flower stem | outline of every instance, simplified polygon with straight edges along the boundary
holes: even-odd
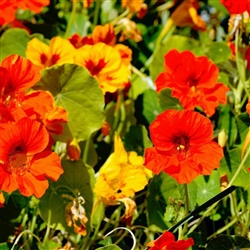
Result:
[[[96,1],[96,4],[94,12],[93,25],[94,28],[98,23],[99,12],[100,10],[101,4],[101,0],[97,0],[99,1]]]
[[[165,24],[158,37],[156,41],[156,49],[159,48],[162,42],[162,41],[168,32],[172,27],[174,24],[173,19],[169,17],[166,24]]]
[[[249,147],[245,155],[244,156],[244,157],[241,162],[237,170],[231,180],[228,185],[228,187],[232,186],[232,184],[233,184],[235,180],[238,176],[240,172],[244,166],[244,164],[246,161],[249,155],[250,151],[250,147]]]
[[[75,20],[76,11],[77,7],[76,9],[77,5],[77,2],[73,0],[72,3],[72,9],[71,13],[67,26],[64,37],[67,39],[69,37],[70,33],[70,31]]]
[[[184,184],[184,188],[186,200],[185,205],[185,215],[186,217],[189,213],[189,201],[188,188],[187,184]],[[184,235],[187,230],[188,224],[188,223],[187,221],[184,225],[183,230],[182,229],[180,239],[183,239]]]

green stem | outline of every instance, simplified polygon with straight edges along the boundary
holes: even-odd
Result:
[[[117,17],[110,23],[114,25],[119,21],[119,20],[123,18],[129,14],[129,10],[127,9]]]
[[[47,226],[45,234],[43,241],[43,244],[46,245],[46,243],[47,243],[50,231],[51,216],[51,211],[49,208],[48,213],[48,217]]]
[[[75,20],[77,5],[77,1],[73,0],[72,5],[72,9],[71,13],[67,26],[66,31],[64,37],[67,39],[69,37],[70,33],[70,31]]]
[[[186,217],[189,213],[189,201],[188,188],[187,184],[184,184],[185,195],[186,199],[185,210],[185,215]],[[183,229],[181,233],[181,238],[179,239],[183,239],[184,235],[187,230],[188,224],[188,223],[187,221],[184,225]]]
[[[98,23],[99,13],[101,5],[101,2],[103,1],[99,0],[95,2],[97,3],[96,4],[94,12],[93,25],[94,28]]]
[[[84,149],[83,160],[84,164],[87,164],[88,157],[90,145],[91,143],[92,137],[91,137],[86,140]]]
[[[228,185],[228,187],[232,186],[232,184],[233,184],[235,180],[238,176],[240,172],[244,166],[244,164],[246,161],[250,152],[250,147],[249,147],[245,155],[244,156],[244,157],[241,162],[237,170],[231,180]]]
[[[245,236],[245,235],[247,231],[248,229],[249,231],[250,221],[250,210],[248,210],[247,213],[247,222],[246,222],[242,231],[241,236]]]

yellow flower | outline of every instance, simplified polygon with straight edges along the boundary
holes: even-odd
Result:
[[[124,87],[128,80],[128,76],[130,75],[130,71],[127,65],[124,64],[120,54],[117,49],[114,48],[103,43],[98,43],[93,45],[86,45],[77,50],[75,57],[75,63],[82,66],[87,68],[92,76],[96,78],[100,85],[104,93],[109,92],[114,92],[118,89]]]
[[[101,168],[95,186],[94,191],[96,194],[104,203],[112,205],[116,201],[120,200],[127,197],[131,197],[135,195],[135,192],[142,190],[148,183],[148,178],[152,177],[152,172],[147,170],[143,165],[144,160],[142,156],[138,156],[136,152],[132,151],[127,153],[124,148],[123,144],[119,136],[115,134],[115,140],[114,144],[115,149]]]
[[[74,47],[69,41],[58,36],[51,39],[50,46],[42,42],[36,38],[34,38],[29,42],[28,43],[26,51],[26,56],[32,63],[41,67],[44,68],[50,67],[56,64],[61,65],[59,64],[70,63],[74,63],[75,48]]]

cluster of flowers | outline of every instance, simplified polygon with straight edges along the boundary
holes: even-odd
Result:
[[[67,113],[63,108],[56,106],[53,96],[49,92],[43,91],[33,91],[29,89],[40,80],[40,70],[27,59],[21,57],[16,55],[11,55],[2,61],[0,68],[0,129],[1,133],[0,144],[0,190],[8,192],[12,192],[18,189],[22,195],[27,196],[34,194],[38,198],[42,196],[48,187],[47,177],[56,181],[63,172],[60,162],[59,156],[53,152],[51,148],[54,142],[52,135],[62,133],[63,129],[61,122],[67,122]]]
[[[132,57],[132,51],[126,46],[122,44],[116,44],[116,37],[113,26],[110,23],[103,26],[99,25],[94,28],[91,36],[87,36],[82,38],[76,34],[68,39],[64,39],[58,36],[51,39],[49,46],[36,38],[32,39],[28,44],[26,52],[26,56],[31,62],[40,67],[40,69],[50,67],[56,64],[58,65],[66,63],[74,63],[88,69],[91,75],[95,77],[99,83],[103,93],[110,92],[112,93],[128,84],[128,78],[131,73],[130,68],[130,64]]]

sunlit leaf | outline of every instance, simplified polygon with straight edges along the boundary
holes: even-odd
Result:
[[[61,106],[67,110],[69,118],[68,126],[73,136],[79,140],[85,140],[89,138],[91,134],[101,128],[105,118],[103,110],[104,102],[103,94],[96,80],[89,73],[87,69],[73,64],[65,64],[60,66],[56,66],[42,71],[41,75],[42,75],[40,82],[36,85],[36,89],[49,90],[55,98],[57,105]]]
[[[213,42],[210,47],[208,53],[208,57],[215,63],[219,63],[228,60],[231,54],[231,51],[229,47],[223,42]]]

